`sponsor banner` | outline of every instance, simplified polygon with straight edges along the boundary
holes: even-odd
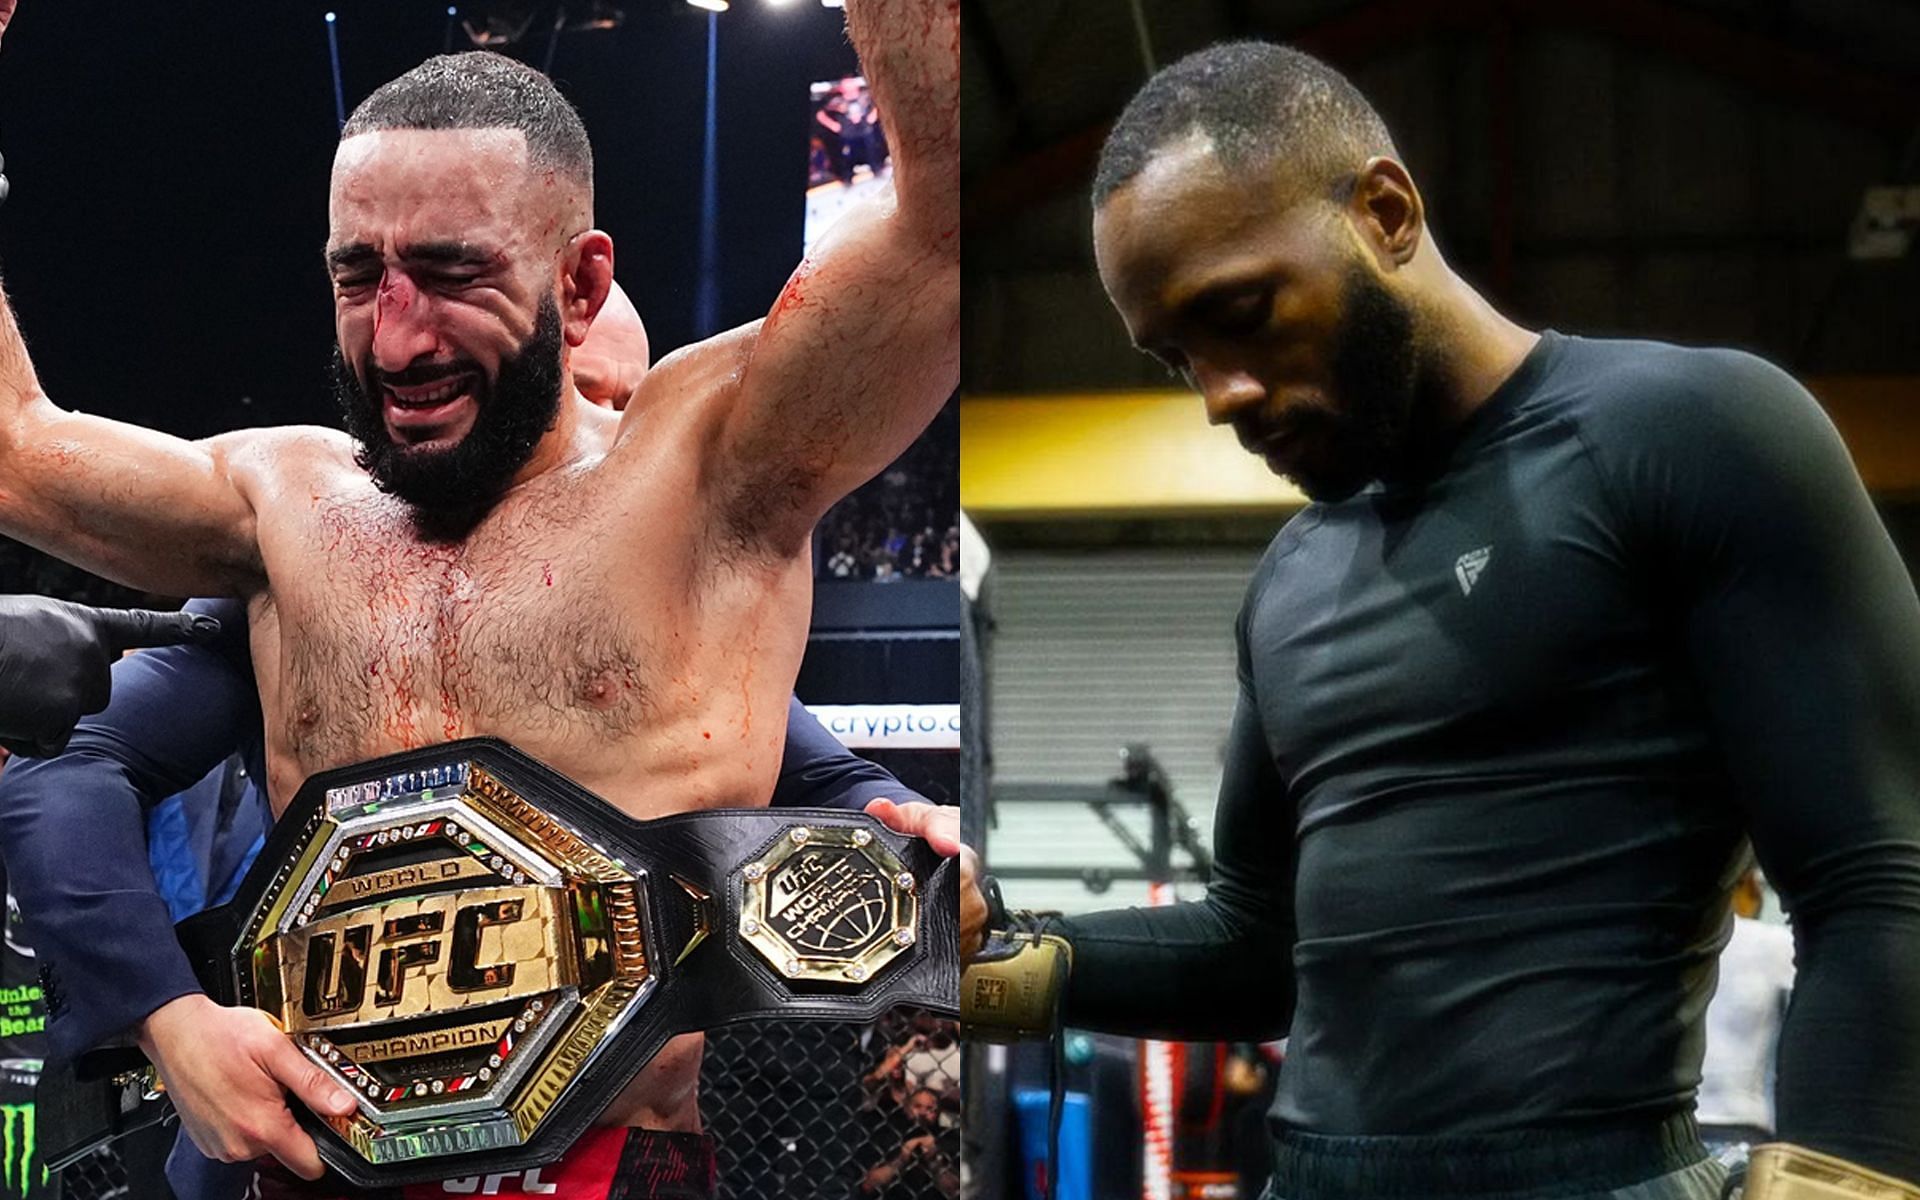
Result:
[[[30,1099],[23,1102],[0,1104],[0,1194],[12,1197],[42,1196],[47,1194],[49,1182],[48,1172],[37,1154],[35,1108]]]
[[[959,704],[937,704],[809,705],[809,711],[844,745],[853,749],[913,749],[958,750],[960,742],[960,719]]]

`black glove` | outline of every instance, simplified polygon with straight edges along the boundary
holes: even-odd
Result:
[[[61,752],[81,716],[104,710],[110,697],[110,667],[125,650],[211,640],[219,631],[219,620],[204,614],[95,608],[40,596],[0,596],[0,746],[12,753],[46,758]]]

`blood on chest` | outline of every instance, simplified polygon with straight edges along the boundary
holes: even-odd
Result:
[[[569,735],[618,736],[645,723],[652,696],[647,677],[654,662],[609,581],[596,567],[561,556],[498,552],[485,543],[438,545],[354,527],[338,531],[325,552],[326,571],[291,586],[277,584],[285,674],[285,743],[304,764],[336,763],[478,734],[549,742]]]

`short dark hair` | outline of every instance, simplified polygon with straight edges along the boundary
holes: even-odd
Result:
[[[1095,208],[1141,172],[1161,147],[1195,132],[1208,137],[1223,164],[1234,170],[1283,161],[1305,190],[1332,189],[1374,155],[1397,155],[1387,128],[1373,107],[1343,75],[1318,59],[1292,48],[1252,41],[1223,43],[1187,56],[1155,74],[1131,100],[1113,126],[1102,148],[1093,189]]]
[[[341,130],[341,139],[372,131],[400,129],[444,130],[506,128],[519,130],[525,135],[531,167],[537,170],[554,170],[591,190],[593,165],[590,143],[578,113],[544,74],[511,58],[486,50],[435,56],[377,89],[358,105]]]

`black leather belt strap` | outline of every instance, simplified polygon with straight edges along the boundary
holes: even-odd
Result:
[[[901,837],[866,815],[833,809],[723,809],[687,813],[641,822],[609,812],[622,823],[608,828],[614,839],[639,848],[631,860],[651,874],[688,880],[725,905],[727,920],[715,931],[725,953],[691,953],[682,963],[664,962],[659,992],[647,1002],[645,1020],[660,1027],[659,1039],[757,1019],[868,1020],[897,1005],[917,1006],[957,1016],[957,860],[942,858],[920,839]],[[864,990],[796,992],[765,960],[738,939],[741,897],[727,878],[795,826],[817,829],[863,828],[891,849],[923,884],[923,920],[912,961],[879,976]],[[236,902],[186,919],[175,930],[207,995],[223,1005],[239,1004],[232,952],[244,918]],[[652,888],[656,920],[669,939],[665,958],[672,959],[685,949],[697,925],[693,897],[679,887]]]

